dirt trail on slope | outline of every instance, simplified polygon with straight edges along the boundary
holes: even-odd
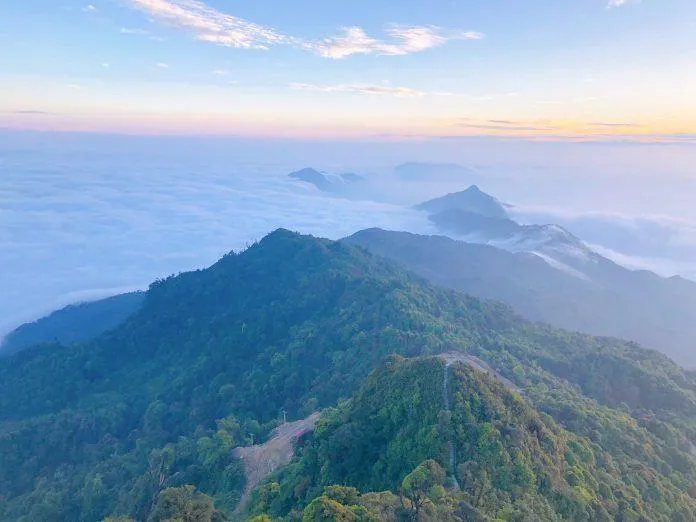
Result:
[[[437,356],[445,360],[448,366],[456,362],[462,362],[474,368],[489,374],[495,377],[510,390],[522,395],[525,392],[509,380],[501,375],[492,368],[486,362],[475,356],[457,352],[448,352]]]
[[[457,352],[447,352],[437,356],[445,361],[443,380],[443,392],[444,406],[446,411],[450,411],[448,386],[449,378],[449,367],[456,362],[461,362],[495,377],[505,386],[510,390],[523,395],[523,391],[513,383],[498,373],[485,362],[477,357]],[[456,451],[452,440],[450,439],[448,443],[449,466],[451,475],[452,487],[455,491],[460,491],[460,486],[456,477],[456,468],[457,464]]]
[[[304,434],[312,430],[320,414],[315,413],[302,420],[287,423],[278,427],[272,432],[271,437],[265,444],[246,447],[238,447],[233,450],[233,456],[242,460],[244,464],[246,479],[246,485],[235,513],[239,513],[245,506],[253,489],[257,486],[269,475],[279,467],[289,462],[293,456],[295,442]]]
[[[454,444],[451,438],[448,441],[449,469],[452,480],[452,486],[455,491],[460,491],[460,486],[456,477],[456,452]],[[452,363],[445,359],[443,382],[443,395],[445,411],[450,412],[448,384],[449,367]]]

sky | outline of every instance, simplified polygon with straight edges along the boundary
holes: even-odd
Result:
[[[0,11],[0,128],[150,134],[226,135],[264,137],[385,139],[490,135],[552,140],[624,140],[678,142],[696,141],[696,3],[692,0],[424,0],[327,2],[316,0],[281,1],[191,0],[1,0]]]

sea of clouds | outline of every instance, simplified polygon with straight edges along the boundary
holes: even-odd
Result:
[[[427,220],[419,213],[401,205],[326,197],[313,187],[286,178],[291,165],[263,169],[218,158],[159,151],[134,151],[126,155],[107,151],[58,151],[20,150],[3,152],[0,167],[0,336],[22,323],[68,304],[146,287],[157,277],[210,265],[229,250],[239,250],[279,227],[336,239],[372,226],[430,232]]]
[[[0,337],[23,322],[35,319],[65,305],[145,287],[156,278],[209,265],[231,249],[239,250],[279,227],[336,239],[369,227],[436,233],[424,214],[412,210],[409,205],[476,183],[505,201],[515,204],[514,217],[530,222],[558,222],[588,240],[604,254],[632,268],[648,268],[667,276],[677,274],[696,278],[696,215],[688,214],[696,187],[696,179],[688,177],[688,162],[667,164],[659,176],[648,177],[644,169],[661,163],[637,157],[644,170],[627,177],[631,162],[604,149],[609,165],[599,174],[594,155],[589,163],[571,161],[552,146],[539,152],[537,143],[526,149],[515,143],[434,144],[269,142],[247,143],[216,140],[68,136],[0,133]],[[352,171],[368,177],[364,197],[331,197],[306,184],[287,178],[288,172],[310,165],[335,173]],[[456,161],[468,165],[459,179],[437,179],[437,170],[418,181],[403,181],[393,169],[399,162],[410,161]]]

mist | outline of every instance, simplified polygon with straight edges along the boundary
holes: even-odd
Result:
[[[241,249],[279,227],[336,239],[370,226],[428,234],[437,233],[425,215],[411,209],[412,204],[475,184],[510,205],[515,218],[525,222],[562,224],[613,259],[632,268],[647,268],[666,276],[679,275],[696,278],[696,210],[691,202],[696,191],[696,146],[688,144],[593,143],[539,142],[485,138],[428,140],[318,141],[193,137],[148,137],[24,132],[0,132],[0,268],[0,334],[64,305],[146,287],[153,279],[211,264],[230,249]],[[365,186],[348,197],[330,196],[305,183],[287,178],[288,172],[309,166],[334,174],[353,172],[366,178]],[[420,162],[421,177],[407,179],[394,167],[409,162]]]

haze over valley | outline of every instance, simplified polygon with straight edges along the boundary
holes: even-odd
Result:
[[[509,222],[561,225],[583,243],[582,247],[630,269],[650,270],[663,277],[679,276],[696,280],[696,228],[692,205],[680,205],[689,186],[696,186],[686,169],[667,172],[672,166],[645,163],[673,151],[678,146],[617,146],[580,144],[563,146],[591,151],[600,147],[617,174],[599,190],[608,168],[582,158],[542,168],[534,165],[541,144],[486,143],[488,148],[520,153],[518,164],[485,163],[479,146],[442,148],[439,143],[427,144],[417,153],[431,161],[411,161],[405,149],[386,142],[382,147],[358,143],[339,143],[323,171],[302,167],[315,177],[309,181],[292,175],[299,163],[324,154],[321,142],[284,142],[270,158],[266,142],[222,140],[201,144],[198,139],[64,136],[54,142],[49,135],[29,134],[5,141],[2,165],[5,240],[0,247],[4,293],[0,299],[0,332],[4,334],[63,306],[145,288],[153,279],[207,265],[227,251],[243,249],[278,226],[337,240],[369,227],[423,234],[442,234],[470,242],[488,244],[505,250],[542,252],[535,238],[493,237],[480,222],[470,231],[445,226],[416,206],[429,198],[462,191],[475,182],[499,200]],[[372,167],[363,164],[370,157],[362,154],[357,163],[351,151],[362,148],[374,157]],[[616,335],[617,331],[589,327],[583,330]],[[679,152],[696,154],[690,146],[681,146]],[[575,327],[575,323],[561,322],[558,326]],[[558,145],[547,144],[549,155]],[[683,321],[691,322],[689,309]],[[645,202],[646,212],[636,211]],[[562,263],[568,272],[577,269]],[[545,260],[552,267],[553,255]],[[549,319],[535,314],[532,319]]]
[[[0,3],[0,364],[0,522],[696,522],[696,3],[692,0],[489,1],[401,0],[335,2],[260,0],[28,0]]]

